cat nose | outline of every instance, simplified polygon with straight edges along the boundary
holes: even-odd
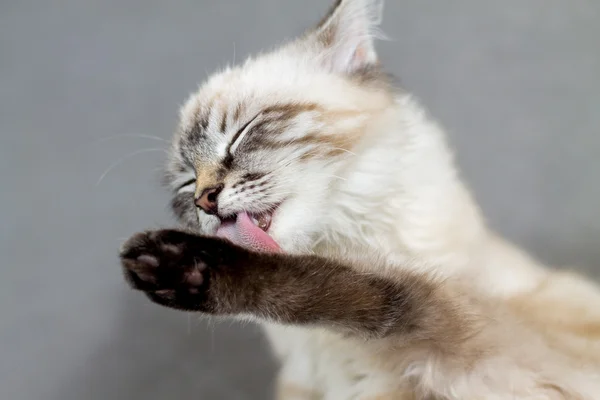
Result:
[[[218,212],[218,203],[217,198],[219,194],[223,189],[223,185],[218,185],[218,186],[207,188],[202,191],[199,197],[195,198],[195,205],[203,210],[206,214],[213,215]]]

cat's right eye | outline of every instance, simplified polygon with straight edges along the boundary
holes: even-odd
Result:
[[[261,114],[259,113],[253,118],[245,124],[239,130],[234,136],[232,140],[232,142],[229,149],[229,154],[232,155],[235,151],[243,139],[250,130],[250,126]]]

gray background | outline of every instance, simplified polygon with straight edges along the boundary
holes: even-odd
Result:
[[[275,369],[257,329],[228,323],[208,323],[182,313],[161,309],[124,287],[116,256],[119,243],[134,231],[171,224],[167,194],[159,187],[157,170],[163,159],[164,142],[127,135],[152,135],[167,139],[175,126],[177,107],[209,72],[235,58],[275,44],[315,22],[328,7],[327,1],[265,0],[243,1],[73,0],[33,1],[0,2],[0,171],[1,183],[0,398],[4,400],[135,399],[267,399]],[[600,45],[600,2],[589,0],[508,0],[500,1],[388,0],[383,28],[394,41],[379,43],[383,60],[448,129],[459,163],[493,227],[550,263],[577,265],[598,276],[600,263],[600,187],[597,177],[600,165]],[[136,154],[110,172],[96,187],[97,180],[114,160],[143,149],[155,149]]]

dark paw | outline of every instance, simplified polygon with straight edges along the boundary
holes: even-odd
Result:
[[[201,310],[206,306],[207,294],[210,278],[209,270],[214,263],[219,264],[218,256],[221,241],[197,236],[189,233],[175,230],[161,230],[139,233],[131,237],[124,245],[120,255],[126,279],[136,289],[144,291],[153,301],[166,306],[182,309]]]

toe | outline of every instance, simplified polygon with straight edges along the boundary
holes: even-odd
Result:
[[[187,274],[186,275],[186,281],[189,285],[196,286],[200,286],[204,282],[204,278],[202,273],[198,268],[194,268],[192,271]]]
[[[159,261],[157,257],[147,254],[142,254],[137,257],[137,262],[141,264],[144,264],[149,267],[153,267],[155,268],[159,266]]]

